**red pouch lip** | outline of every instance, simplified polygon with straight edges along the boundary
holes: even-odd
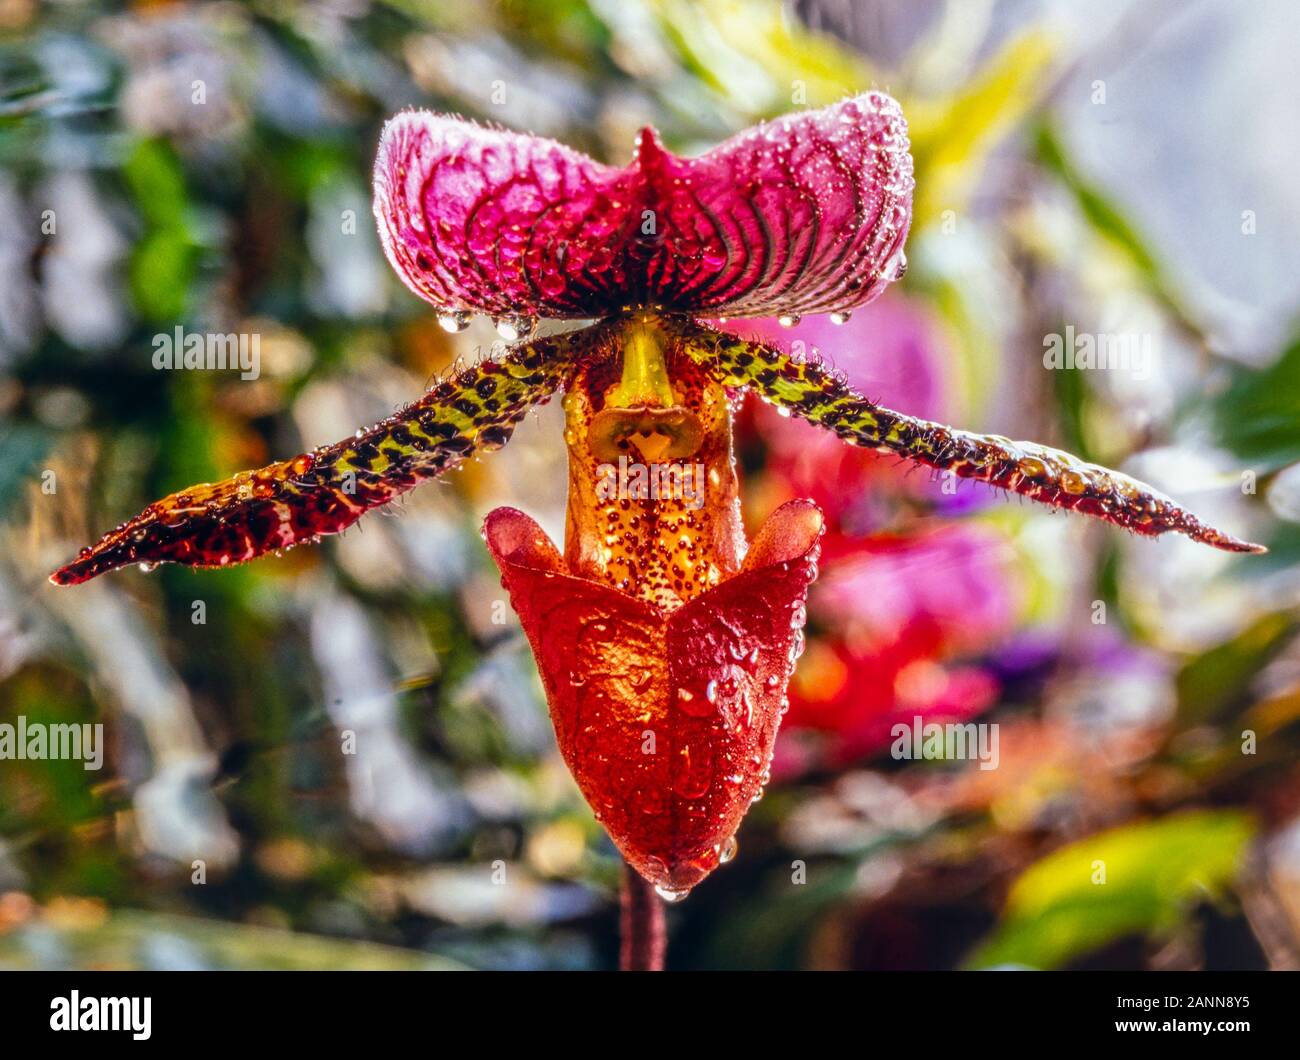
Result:
[[[778,725],[786,706],[786,686],[801,647],[806,591],[813,578],[823,523],[820,511],[809,501],[791,501],[775,512],[758,533],[739,573],[670,612],[592,580],[570,574],[561,553],[532,519],[514,508],[498,508],[486,518],[483,532],[537,659],[561,752],[588,803],[626,859],[666,897],[682,896],[728,856],[736,828],[766,783]]]

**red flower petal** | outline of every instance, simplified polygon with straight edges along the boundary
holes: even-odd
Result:
[[[479,127],[459,119],[422,112],[399,114],[384,129],[375,166],[375,211],[387,255],[410,289],[441,308],[533,317],[599,317],[637,305],[738,316],[846,310],[865,304],[901,273],[911,203],[912,167],[905,123],[895,100],[873,92],[821,110],[799,113],[748,130],[697,159],[682,159],[664,150],[652,129],[642,131],[633,164],[623,169],[605,166],[551,140]]]
[[[810,502],[794,501],[780,508],[762,528],[738,575],[671,612],[567,573],[562,556],[533,520],[515,509],[497,508],[485,521],[484,534],[532,647],[542,676],[560,749],[584,796],[628,862],[664,891],[686,892],[719,864],[748,807],[762,793],[785,700],[786,687],[801,642],[805,594],[814,575],[822,518]]]

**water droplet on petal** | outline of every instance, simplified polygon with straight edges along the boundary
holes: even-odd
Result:
[[[494,324],[499,335],[507,342],[514,342],[529,338],[536,326],[536,321],[527,317],[515,316],[494,317]]]
[[[783,313],[777,317],[777,321],[780,326],[786,328],[791,328],[795,326],[800,322],[801,318],[799,314],[791,313]]]
[[[714,701],[706,695],[702,698],[697,696],[686,688],[677,688],[677,705],[682,712],[693,717],[711,717],[715,712]],[[716,689],[713,697],[716,698]]]
[[[655,893],[665,902],[674,904],[680,902],[686,898],[690,890],[675,890],[662,885],[655,885]]]
[[[674,766],[674,773],[672,783],[673,790],[684,799],[691,800],[703,798],[709,791],[712,786],[712,756],[709,746],[705,743],[699,743],[693,748],[688,744],[682,746],[678,759]]]
[[[472,314],[466,311],[450,311],[439,314],[438,319],[439,325],[446,331],[450,333],[457,333],[466,329],[471,322]]]
[[[831,313],[829,317],[831,323],[837,325],[842,325],[846,323],[851,319],[852,313],[848,310],[839,310]]]
[[[900,248],[882,265],[877,275],[887,282],[893,282],[901,279],[908,269],[908,261],[904,251]]]
[[[720,864],[724,864],[728,863],[734,859],[738,850],[738,843],[735,837],[731,835],[722,845],[719,857]]]
[[[159,565],[157,562],[149,561],[143,561],[138,564],[138,569],[144,573],[150,573],[157,569]]]

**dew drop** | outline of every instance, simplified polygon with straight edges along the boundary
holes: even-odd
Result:
[[[465,330],[471,322],[472,314],[466,311],[449,311],[439,314],[437,319],[440,326],[449,333],[457,333]]]
[[[799,314],[791,313],[783,313],[777,317],[777,321],[780,326],[786,328],[791,328],[795,326],[800,322],[801,318]]]
[[[738,850],[738,843],[735,837],[731,835],[722,845],[719,856],[719,864],[726,864],[734,859]]]
[[[662,885],[655,885],[655,892],[663,901],[673,904],[678,903],[685,899],[689,893],[689,890],[675,890],[669,887]]]
[[[698,697],[688,689],[679,687],[677,691],[677,705],[682,712],[690,716],[699,718],[712,716],[715,712],[713,700],[706,697],[702,698]],[[716,699],[716,689],[714,696]]]
[[[852,313],[848,310],[841,310],[830,313],[829,319],[832,324],[838,325],[842,325],[846,323],[851,319]]]
[[[898,249],[881,267],[878,273],[879,278],[889,282],[894,282],[902,278],[908,267],[907,257],[903,249]]]
[[[706,744],[697,745],[693,754],[690,745],[685,745],[681,748],[680,759],[675,768],[672,784],[673,790],[682,797],[689,800],[703,798],[709,791],[712,786],[712,769],[711,754]]]
[[[536,321],[528,317],[516,316],[495,317],[493,321],[499,335],[507,342],[514,342],[529,338],[536,326]]]
[[[159,565],[157,562],[149,561],[143,561],[138,564],[138,569],[144,573],[150,573],[157,569]]]

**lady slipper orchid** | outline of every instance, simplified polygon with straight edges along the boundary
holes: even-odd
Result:
[[[748,391],[859,446],[877,449],[1152,536],[1172,530],[1230,552],[1259,550],[1208,526],[1145,484],[1042,446],[956,430],[877,406],[820,364],[705,326],[698,317],[777,317],[788,323],[816,312],[841,322],[903,274],[913,183],[906,124],[894,100],[876,92],[752,128],[696,159],[668,153],[650,128],[640,134],[630,166],[609,167],[554,142],[423,112],[399,114],[383,130],[374,173],[375,213],[387,258],[411,291],[435,305],[443,327],[459,331],[475,313],[490,314],[513,347],[439,383],[415,403],[355,437],[213,485],[195,486],[151,505],[51,576],[55,584],[71,585],[130,563],[225,566],[344,530],[363,513],[505,441],[528,409],[563,391],[569,464],[567,528],[562,552],[524,513],[504,507],[489,514],[483,532],[536,656],[561,750],[584,795],[628,862],[666,897],[680,897],[729,856],[744,812],[762,791],[802,634],[806,590],[814,578],[823,518],[813,503],[795,500],[778,510],[748,544],[742,527],[731,435],[733,403]],[[596,321],[550,338],[532,338],[541,317]]]

